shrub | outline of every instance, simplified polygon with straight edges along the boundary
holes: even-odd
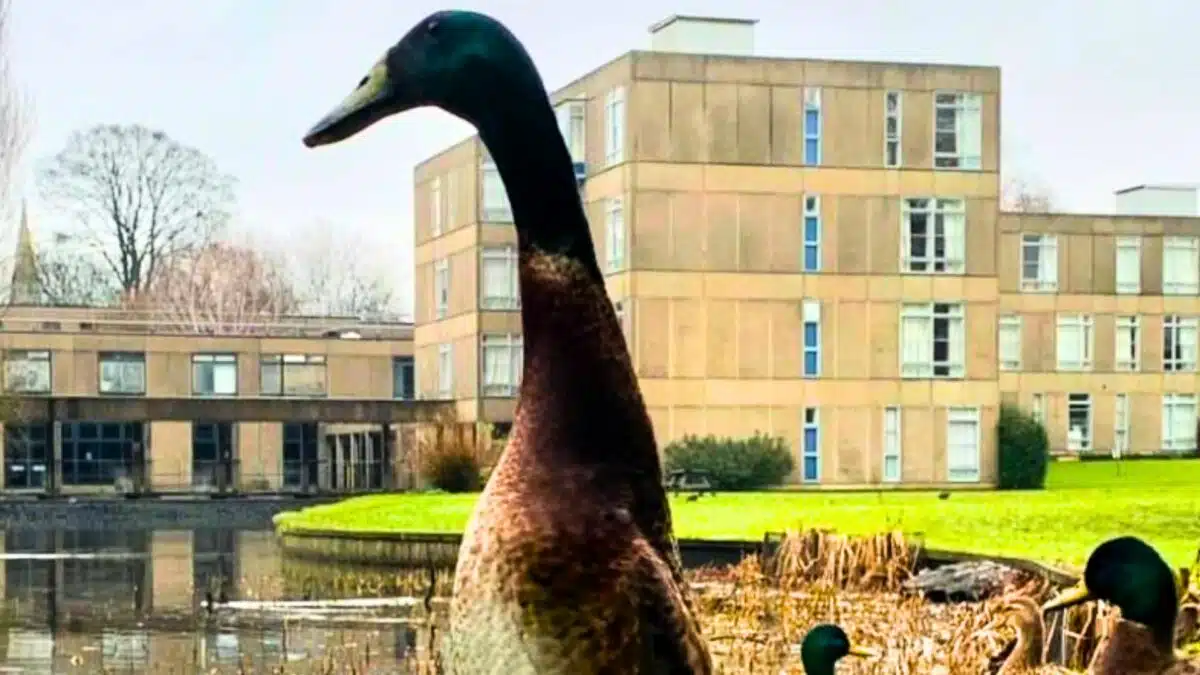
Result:
[[[420,438],[416,444],[416,472],[428,487],[450,493],[473,492],[481,489],[498,453],[489,429],[470,424],[440,423],[423,430]]]
[[[1044,489],[1049,464],[1049,441],[1045,426],[1032,415],[1011,404],[1005,404],[1001,406],[997,429],[998,463],[998,488],[1003,489]]]
[[[715,490],[729,491],[758,489],[783,483],[794,469],[794,458],[784,439],[756,432],[752,437],[737,439],[729,437],[721,438],[711,435],[701,437],[688,435],[667,445],[665,449],[665,468],[668,472],[677,470],[704,471]]]

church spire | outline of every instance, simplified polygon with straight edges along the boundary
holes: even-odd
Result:
[[[15,305],[34,305],[40,303],[41,297],[37,259],[31,230],[29,226],[27,203],[22,199],[21,217],[14,257],[14,264],[11,281],[9,303]]]

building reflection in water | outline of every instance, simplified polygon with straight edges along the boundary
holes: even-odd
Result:
[[[400,623],[327,626],[267,620],[236,627],[214,625],[206,616],[203,604],[208,593],[215,599],[282,599],[282,557],[271,531],[236,531],[216,528],[199,530],[145,531],[10,530],[0,533],[0,584],[5,612],[0,623],[0,666],[28,673],[94,672],[111,671],[126,673],[273,672],[279,665],[331,660],[365,673],[403,672],[403,661],[414,654],[421,640],[412,626]]]

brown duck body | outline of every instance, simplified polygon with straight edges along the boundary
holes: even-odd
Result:
[[[1003,610],[1007,615],[1007,620],[1017,632],[1017,636],[1002,653],[993,658],[993,667],[999,666],[993,671],[998,675],[1013,675],[1036,669],[1043,665],[1044,657],[1044,640],[1045,628],[1040,606],[1029,597],[1020,596],[1011,599],[1005,603]]]
[[[1121,619],[1117,621],[1113,630],[1099,647],[1089,669],[1091,675],[1200,675],[1200,660],[1178,660],[1170,649],[1164,649],[1151,630],[1142,624]]]
[[[450,673],[708,674],[712,669],[710,657],[694,620],[674,538],[653,433],[615,314],[603,288],[585,266],[568,257],[523,251],[520,263],[523,311],[526,317],[526,365],[512,434],[468,525],[460,552],[444,659]]]

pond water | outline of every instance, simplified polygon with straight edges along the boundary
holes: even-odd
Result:
[[[125,673],[272,672],[321,673],[382,673],[415,672],[414,660],[429,644],[425,595],[431,578],[441,591],[448,581],[426,571],[377,576],[284,562],[273,531],[205,528],[180,530],[116,530],[10,529],[0,534],[0,599],[0,673]],[[364,602],[321,602],[330,597],[393,595],[400,588],[411,588],[416,599],[377,607]],[[427,599],[435,614],[439,600]]]

